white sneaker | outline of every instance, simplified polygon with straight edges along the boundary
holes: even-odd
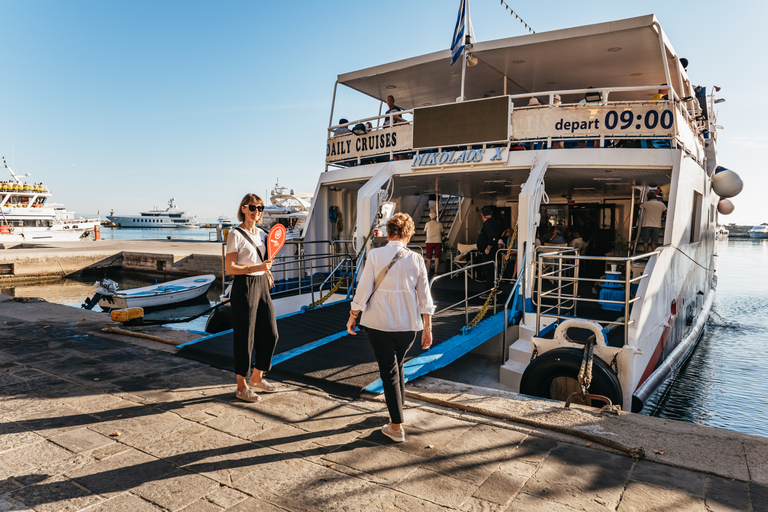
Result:
[[[247,386],[244,390],[240,391],[240,390],[236,391],[236,397],[247,402],[258,402],[262,398]]]
[[[392,427],[390,422],[381,429],[382,433],[394,441],[399,443],[405,441],[405,434],[404,429],[401,425],[401,429],[396,431]]]
[[[263,378],[262,381],[258,383],[249,383],[250,387],[259,391],[270,393],[273,393],[277,391],[276,387],[265,380]]]

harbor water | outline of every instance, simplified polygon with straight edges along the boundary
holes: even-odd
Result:
[[[696,350],[660,399],[655,412],[656,416],[767,437],[768,427],[763,418],[768,417],[768,382],[761,377],[768,364],[768,290],[768,240],[732,239],[719,242],[718,250],[718,285],[712,311]],[[85,297],[93,295],[95,278],[90,277],[37,284],[27,284],[1,289],[0,293],[16,296],[40,297],[52,302],[79,307]],[[102,228],[102,239],[165,239],[208,240],[210,229],[123,229]],[[116,272],[107,276],[119,283],[121,289],[152,285],[159,279],[138,274]],[[199,305],[191,308],[170,309],[150,314],[146,317],[176,319],[192,316],[208,305]],[[190,322],[169,324],[173,328],[203,331],[207,315]],[[215,304],[221,291],[217,280],[207,294],[208,304]],[[478,371],[490,372],[497,371],[498,363],[476,362]]]

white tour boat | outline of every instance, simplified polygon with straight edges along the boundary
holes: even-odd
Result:
[[[750,238],[763,239],[768,238],[768,225],[763,224],[756,226],[752,227],[748,232]]]
[[[46,185],[38,184],[29,185],[21,181],[19,177],[7,164],[3,158],[5,168],[10,172],[11,179],[0,183],[0,243],[11,243],[28,242],[37,243],[44,242],[73,241],[86,237],[94,231],[95,227],[100,225],[100,219],[76,217],[74,213],[65,209],[62,205],[50,202],[51,192]]]
[[[355,240],[354,251],[359,257],[387,202],[416,219],[423,219],[436,192],[449,251],[461,244],[474,244],[481,226],[480,207],[493,206],[502,222],[516,231],[517,274],[503,284],[500,302],[491,301],[484,317],[433,348],[406,378],[421,376],[428,365],[445,365],[459,357],[445,347],[450,343],[466,352],[482,343],[486,353],[502,354],[499,380],[510,389],[535,396],[567,400],[575,390],[579,399],[601,405],[608,400],[626,410],[640,411],[694,349],[712,305],[716,282],[715,234],[719,212],[728,213],[742,182],[734,172],[718,166],[715,97],[688,77],[685,59],[679,58],[654,14],[630,19],[484,42],[468,41],[458,65],[450,66],[450,49],[339,75],[336,84],[383,102],[392,94],[404,119],[388,126],[385,114],[354,120],[348,133],[327,127],[326,171],[319,178],[303,237],[306,255],[323,252],[322,244]],[[644,254],[639,231],[646,191],[661,188],[667,210],[657,249]],[[564,230],[581,234],[580,248],[537,244],[537,231],[550,227],[545,219],[563,224]],[[577,376],[585,348],[594,353],[591,387],[581,391]],[[448,303],[432,288],[438,304],[437,321]],[[329,221],[329,211],[345,216],[343,226]],[[349,111],[335,105],[335,91],[331,119]],[[438,281],[465,285],[464,279]],[[449,203],[455,213],[442,216]]]
[[[214,275],[201,275],[133,289],[123,290],[118,290],[118,284],[114,281],[106,278],[96,283],[96,295],[91,299],[87,299],[83,307],[90,310],[96,303],[105,311],[135,307],[154,308],[178,304],[196,299],[206,293],[216,278]]]
[[[112,213],[106,217],[118,227],[145,228],[199,228],[200,226],[193,215],[176,207],[174,197],[168,201],[168,207],[164,210],[155,207],[149,211],[142,212],[138,215],[115,215],[113,211]]]

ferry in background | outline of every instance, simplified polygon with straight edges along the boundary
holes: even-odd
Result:
[[[188,213],[177,208],[175,204],[175,199],[171,198],[168,202],[168,208],[162,210],[156,207],[149,211],[140,213],[139,215],[117,216],[112,212],[106,217],[118,227],[145,228],[199,228],[200,224],[196,221],[196,217]]]
[[[420,229],[435,197],[449,252],[474,243],[483,221],[479,208],[490,205],[503,227],[515,230],[517,243],[511,246],[517,270],[508,281],[502,276],[502,302],[494,292],[480,309],[467,289],[447,295],[441,274],[431,284],[438,307],[433,324],[465,307],[486,312],[406,366],[406,380],[448,364],[473,348],[501,355],[500,382],[512,390],[539,397],[617,405],[638,412],[694,350],[712,305],[716,283],[715,233],[719,215],[733,211],[731,200],[743,187],[740,177],[718,163],[715,86],[710,94],[687,76],[687,60],[678,56],[654,15],[486,42],[467,41],[460,66],[449,66],[451,52],[446,50],[339,75],[335,87],[343,86],[384,103],[391,94],[398,108],[397,117],[382,114],[327,128],[326,172],[320,174],[303,239],[305,255],[319,254],[325,241],[348,249],[359,272],[372,240],[371,233],[385,221],[384,208],[411,214]],[[661,189],[667,210],[657,248],[643,254],[640,234],[647,191]],[[539,244],[552,222],[581,235],[586,248]],[[499,278],[502,261],[468,264],[448,258],[450,275],[489,269]],[[577,379],[582,358],[594,354],[591,388]],[[345,224],[329,222],[329,212],[343,213]],[[330,119],[339,119],[335,98]]]
[[[270,192],[270,204],[265,204],[262,220],[262,226],[267,232],[277,223],[283,224],[286,228],[288,240],[300,239],[303,235],[306,220],[311,206],[312,196],[307,193],[297,193],[292,189],[279,185],[279,178],[275,186]]]
[[[763,239],[768,238],[768,225],[764,224],[760,224],[762,225],[755,226],[750,229],[748,233],[750,238]]]
[[[51,192],[47,186],[41,184],[29,185],[22,183],[18,176],[7,164],[3,157],[4,165],[11,175],[11,180],[0,183],[0,243],[29,243],[72,241],[87,237],[101,224],[99,218],[90,218],[76,217],[74,212],[66,210],[63,205],[50,202]]]

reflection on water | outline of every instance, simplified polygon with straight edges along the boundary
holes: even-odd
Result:
[[[698,346],[676,381],[670,387],[669,392],[657,416],[768,437],[768,425],[764,420],[768,415],[768,381],[762,377],[768,364],[768,348],[765,343],[768,336],[768,240],[734,239],[719,245],[718,272],[718,286],[712,312]]]
[[[0,289],[0,293],[7,295],[19,297],[37,297],[45,299],[49,302],[76,307],[80,307],[86,297],[91,298],[94,294],[97,277],[73,277],[49,282],[30,284],[22,284]],[[213,284],[204,298],[198,303],[181,307],[164,309],[145,313],[145,320],[173,320],[189,318],[200,313],[218,302],[221,291],[220,281],[216,280]],[[180,278],[179,276],[151,277],[141,274],[110,270],[108,277],[118,283],[120,290],[142,287]],[[207,314],[189,322],[167,324],[172,328],[204,332]],[[95,306],[93,311],[101,311],[100,306]],[[104,312],[105,317],[109,314]]]

